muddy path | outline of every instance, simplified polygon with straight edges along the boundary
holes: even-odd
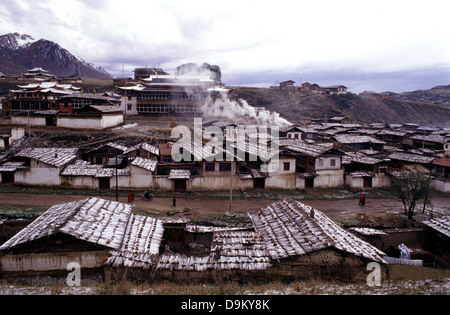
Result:
[[[399,199],[372,199],[368,198],[365,206],[359,206],[358,199],[326,200],[302,200],[301,202],[321,211],[333,219],[343,219],[366,215],[374,217],[403,215],[403,205]],[[147,214],[155,216],[166,216],[168,211],[178,211],[189,210],[189,219],[196,219],[207,216],[213,216],[222,215],[230,210],[230,200],[208,199],[203,198],[199,199],[177,197],[176,207],[172,207],[172,198],[155,198],[151,201],[146,201],[137,195],[135,201],[130,203],[135,205],[133,210],[138,213]],[[38,208],[43,211],[49,208],[55,204],[68,202],[93,197],[85,195],[66,195],[44,194],[10,193],[0,193],[0,206],[8,207],[29,208]],[[236,214],[242,214],[265,207],[277,200],[270,199],[252,199],[243,200],[233,200],[232,205],[232,212]],[[433,199],[433,204],[434,212],[444,215],[450,215],[450,197],[442,196],[438,196]],[[119,196],[118,202],[128,203],[127,197]],[[116,201],[116,196],[101,196],[101,198]],[[418,204],[416,208],[417,213],[422,213],[422,204]]]

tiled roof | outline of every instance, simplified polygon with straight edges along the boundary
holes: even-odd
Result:
[[[17,245],[53,235],[57,233],[63,233],[84,241],[105,246],[111,249],[110,256],[106,263],[116,266],[120,265],[137,267],[141,266],[140,263],[152,263],[153,259],[159,254],[159,248],[162,238],[164,229],[161,221],[150,217],[132,214],[132,205],[96,198],[89,199],[54,205],[25,228],[14,236],[1,246],[0,250],[7,250]]]
[[[318,145],[314,145],[305,143],[298,143],[294,145],[290,145],[286,146],[286,149],[292,151],[296,152],[315,157],[317,157],[331,149],[328,147]]]
[[[437,231],[448,237],[450,237],[450,216],[445,216],[443,217],[426,221],[422,223],[429,227],[436,231]]]
[[[152,145],[145,143],[140,143],[136,145],[129,148],[128,148],[121,146],[126,149],[124,149],[124,154],[127,154],[136,150],[141,149],[142,149],[151,153],[155,155],[159,155],[159,148],[156,147]]]
[[[54,205],[25,228],[18,233],[1,246],[0,250],[5,250],[21,244],[45,237],[50,236],[59,232],[73,236],[81,240],[101,245],[115,249],[120,249],[128,219],[131,214],[132,206],[127,204],[109,201],[97,198],[89,198],[89,199]]]
[[[274,203],[250,216],[256,229],[262,236],[272,259],[278,259],[292,256],[301,255],[332,246],[337,249],[376,261],[385,262],[382,258],[384,254],[376,248],[344,230],[321,212],[292,199],[285,199],[285,200]]]
[[[342,135],[335,135],[334,138],[339,142],[345,144],[364,143],[366,143],[385,144],[385,142],[374,138],[369,136],[362,136]]]
[[[16,156],[29,158],[39,160],[37,161],[43,162],[56,167],[61,167],[76,160],[77,156],[78,148],[28,148],[20,151]]]
[[[116,172],[116,168],[105,168],[101,165],[93,164],[82,160],[78,160],[73,164],[68,165],[59,175],[66,176],[85,176],[106,177],[110,177],[115,176]],[[117,169],[117,176],[130,176],[130,169],[131,168],[127,167],[123,169]]]
[[[436,159],[436,157],[432,157],[421,155],[407,153],[401,152],[393,152],[387,157],[390,159],[404,161],[416,163],[421,163],[428,164],[432,162],[432,161]]]
[[[191,174],[190,170],[180,169],[172,169],[171,171],[170,169],[169,179],[189,179]]]
[[[131,163],[131,165],[143,168],[153,172],[155,171],[157,165],[157,161],[140,157],[136,157]]]
[[[178,254],[173,255],[167,254],[161,256],[158,263],[158,269],[192,271],[205,271],[209,269],[216,270],[243,270],[250,271],[267,270],[271,265],[270,259],[264,243],[260,235],[253,231],[222,231],[220,232],[215,232],[213,236],[213,241],[209,255],[201,257],[189,256]]]
[[[14,172],[20,169],[27,168],[25,167],[24,166],[25,162],[4,162],[0,167],[0,172]]]

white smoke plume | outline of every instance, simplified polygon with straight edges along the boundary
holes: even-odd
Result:
[[[289,121],[281,117],[279,113],[270,111],[263,108],[259,108],[251,106],[243,99],[232,100],[228,96],[226,92],[221,92],[220,97],[216,97],[215,101],[211,100],[205,103],[201,108],[204,116],[210,118],[225,118],[235,123],[260,125],[284,127],[292,125]]]
[[[234,100],[229,98],[228,94],[228,90],[214,85],[220,82],[220,67],[216,66],[211,66],[205,63],[201,66],[197,66],[194,62],[177,67],[176,71],[176,75],[181,76],[202,78],[207,85],[208,79],[211,83],[216,80],[209,88],[214,91],[215,97],[213,98],[209,97],[205,99],[201,109],[204,117],[225,119],[231,122],[238,124],[247,125],[252,124],[256,125],[286,127],[292,125],[289,121],[281,117],[279,113],[270,111],[263,108],[259,108],[251,106],[243,99]],[[186,86],[185,91],[192,99],[197,99],[198,92],[195,88],[191,90]]]

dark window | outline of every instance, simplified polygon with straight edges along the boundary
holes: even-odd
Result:
[[[231,171],[231,163],[220,163],[220,166],[219,171]]]
[[[205,163],[205,171],[215,171],[215,163]]]
[[[289,171],[290,169],[290,163],[288,162],[284,162],[284,171]]]

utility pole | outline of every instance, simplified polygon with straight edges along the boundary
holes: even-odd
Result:
[[[229,212],[231,216],[233,213],[232,205],[232,201],[233,197],[232,198],[233,184],[233,176],[232,167],[232,163],[229,164],[231,164],[230,169],[230,199]]]
[[[115,175],[116,179],[116,200],[118,203],[118,162],[117,164],[118,160],[117,155],[116,153],[116,173],[115,171],[116,175],[115,173],[116,177]]]

